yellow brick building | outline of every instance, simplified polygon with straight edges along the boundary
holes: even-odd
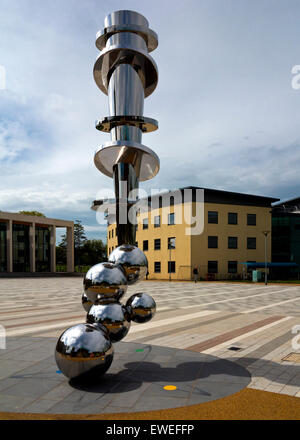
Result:
[[[193,269],[197,266],[200,278],[220,279],[237,278],[245,276],[243,262],[265,262],[265,238],[262,231],[269,231],[267,245],[267,259],[271,262],[271,204],[279,199],[210,189],[187,187],[176,191],[165,193],[165,200],[161,202],[162,195],[148,198],[149,211],[144,213],[142,209],[137,217],[138,221],[136,239],[138,247],[144,251],[148,259],[148,279],[190,280],[193,276]],[[108,255],[117,246],[116,223],[111,223],[107,229]],[[195,217],[201,226],[199,233],[192,235],[187,233],[191,225],[191,216]],[[157,204],[154,199],[159,200]]]

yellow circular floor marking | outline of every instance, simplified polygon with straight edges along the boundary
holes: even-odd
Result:
[[[169,391],[174,390],[178,389],[177,388],[176,386],[172,385],[168,385],[164,386],[165,391],[166,390],[171,390]]]

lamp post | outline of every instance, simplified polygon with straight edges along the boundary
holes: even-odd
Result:
[[[267,285],[267,237],[270,232],[271,231],[266,230],[261,232],[264,234],[265,238],[265,285]]]

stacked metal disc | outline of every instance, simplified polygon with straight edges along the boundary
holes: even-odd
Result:
[[[111,141],[101,146],[95,154],[94,161],[97,168],[106,175],[114,178],[118,247],[110,254],[108,262],[96,264],[87,273],[84,279],[84,292],[82,298],[82,304],[87,313],[86,324],[80,324],[65,331],[59,338],[56,349],[56,361],[61,371],[71,379],[94,379],[107,371],[113,359],[113,350],[112,343],[122,340],[129,331],[131,322],[143,323],[148,321],[155,315],[156,307],[154,299],[146,293],[137,293],[131,296],[123,306],[120,301],[126,292],[128,286],[143,279],[147,272],[148,262],[144,253],[135,244],[136,226],[128,220],[128,212],[136,202],[136,192],[140,181],[148,180],[155,176],[159,169],[159,159],[153,151],[142,144],[142,134],[158,129],[157,121],[143,116],[144,99],[154,91],[158,81],[158,73],[156,65],[149,53],[158,46],[157,35],[151,30],[145,17],[133,11],[122,10],[114,12],[105,18],[105,28],[97,34],[96,45],[101,52],[94,66],[94,76],[97,86],[109,97],[109,116],[101,119],[95,124],[99,131],[110,132]]]

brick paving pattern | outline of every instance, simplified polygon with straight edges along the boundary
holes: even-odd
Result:
[[[157,303],[157,314],[153,320],[145,324],[132,324],[130,331],[122,343],[116,344],[115,357],[109,375],[114,365],[118,366],[118,346],[130,347],[130,343],[151,346],[153,359],[149,358],[146,362],[155,362],[163,366],[168,360],[154,353],[154,349],[183,353],[183,357],[198,356],[201,364],[204,355],[226,361],[233,361],[236,366],[247,370],[252,375],[248,387],[300,397],[300,364],[296,362],[282,361],[284,357],[293,352],[300,352],[292,347],[292,326],[300,324],[300,286],[221,283],[212,283],[156,282],[146,281],[129,288],[124,300],[134,293],[143,291],[153,296]],[[30,377],[21,380],[26,382],[18,395],[14,376],[20,369],[33,368],[32,361],[42,364],[45,374],[55,367],[53,355],[49,351],[49,344],[53,343],[64,329],[72,325],[85,321],[85,312],[81,305],[82,281],[79,277],[49,278],[0,279],[0,324],[5,326],[9,343],[14,344],[34,338],[37,346],[23,352],[22,359],[18,357],[18,350],[15,351],[15,356],[9,355],[9,350],[0,350],[0,410],[5,411],[4,404],[14,408],[19,405],[21,393],[26,410],[45,412],[50,409],[53,398],[49,398],[49,392],[63,401],[68,398],[67,394],[70,387],[67,383],[55,392],[47,389],[47,381],[35,391]],[[160,395],[161,408],[168,407],[171,392],[163,390]],[[149,382],[143,381],[141,387],[136,392],[146,396]],[[207,373],[208,382],[213,382],[216,377],[213,373]],[[61,406],[57,411],[63,412],[70,407],[69,403]],[[95,412],[99,402],[95,402],[88,410]],[[153,385],[153,393],[161,384],[155,381]],[[66,379],[56,373],[55,380],[61,381]],[[28,394],[29,388],[33,393],[42,393],[37,396]],[[214,395],[214,391],[207,391],[204,387],[205,392]],[[133,396],[135,391],[133,388],[129,393]],[[190,396],[189,404],[195,401]],[[229,350],[235,346],[240,350]],[[223,392],[227,388],[223,383]],[[70,394],[76,391],[71,388]],[[121,396],[124,400],[124,391]]]

